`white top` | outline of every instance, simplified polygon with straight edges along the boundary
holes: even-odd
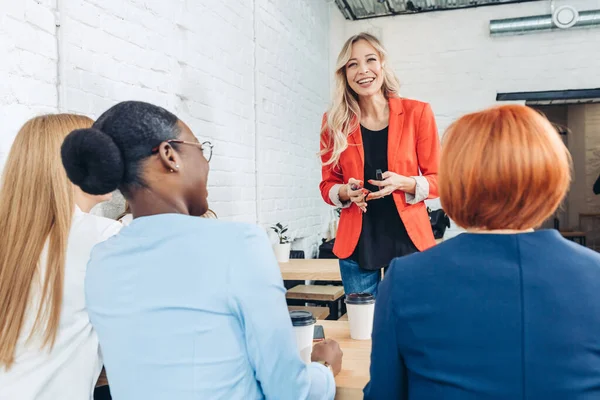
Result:
[[[76,207],[70,232],[66,256],[62,308],[59,326],[54,346],[50,352],[46,346],[40,351],[43,334],[36,334],[27,342],[38,311],[45,266],[45,262],[40,263],[40,273],[32,284],[31,298],[15,353],[15,362],[8,371],[4,367],[0,367],[0,400],[83,400],[92,399],[94,388],[102,368],[102,364],[97,336],[93,330],[86,310],[84,292],[84,280],[91,251],[96,244],[118,233],[122,225],[110,219],[85,213]],[[46,260],[47,248],[43,252],[41,259]]]

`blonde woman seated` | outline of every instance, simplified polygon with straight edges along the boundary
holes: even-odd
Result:
[[[555,230],[533,230],[556,211],[569,188],[571,159],[568,152],[553,126],[534,110],[521,105],[508,105],[464,116],[452,125],[444,136],[439,177],[439,189],[442,206],[453,220],[468,231],[425,252],[394,260],[380,287],[375,313],[370,384],[365,389],[365,399],[441,399],[445,400],[600,399],[600,254],[565,239]]]
[[[85,306],[83,285],[88,260],[93,246],[119,231],[120,225],[112,220],[88,214],[92,207],[111,196],[90,196],[69,182],[61,161],[61,144],[68,133],[75,129],[91,127],[93,121],[87,117],[67,114],[39,116],[27,122],[16,136],[4,169],[2,187],[0,191],[0,342],[0,400],[71,400],[90,399],[102,367],[97,336],[91,326]]]

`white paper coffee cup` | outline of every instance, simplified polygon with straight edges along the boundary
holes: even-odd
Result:
[[[291,311],[290,315],[292,322],[298,348],[301,358],[307,364],[311,362],[311,358],[314,333],[314,327],[316,320],[311,312],[307,311]]]
[[[372,332],[373,324],[375,301],[374,296],[368,293],[353,293],[347,295],[345,300],[347,311],[351,338],[355,340],[370,340]]]

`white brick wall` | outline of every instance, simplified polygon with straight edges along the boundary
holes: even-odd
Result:
[[[253,101],[253,13],[247,2],[241,0],[234,6],[229,2],[230,9],[222,2],[193,2],[173,1],[168,4],[159,0],[132,2],[98,0],[80,1],[67,0],[66,5],[65,35],[67,64],[65,78],[67,109],[96,115],[115,102],[130,99],[139,99],[161,105],[173,111],[188,124],[201,140],[211,140],[215,146],[215,155],[211,161],[210,190],[210,205],[220,216],[230,219],[256,222],[256,210],[254,147],[255,141]]]
[[[489,36],[489,20],[497,19],[550,14],[549,1],[539,1],[517,4],[492,6],[461,10],[434,12],[412,15],[381,18],[357,22],[351,22],[338,18],[332,19],[332,31],[344,31],[344,36],[336,43],[332,42],[332,51],[338,52],[346,38],[361,31],[370,31],[380,36],[389,52],[390,60],[402,84],[401,92],[403,96],[430,102],[434,111],[441,134],[453,120],[465,113],[474,111],[493,105],[497,92],[536,91],[565,89],[600,88],[600,28],[537,33],[518,36],[494,37]],[[600,9],[600,0],[557,0],[555,5],[571,4],[579,10]],[[440,206],[438,202],[431,202],[434,207]]]
[[[0,59],[0,115],[3,125],[0,141],[0,156],[7,152],[18,128],[26,119],[39,112],[65,111],[82,113],[95,117],[118,101],[136,99],[161,105],[173,111],[188,124],[199,138],[212,141],[215,146],[209,179],[210,205],[222,218],[259,223],[266,226],[279,221],[290,224],[290,231],[297,237],[309,237],[305,249],[310,249],[321,229],[325,207],[318,192],[320,171],[317,157],[320,120],[329,98],[329,5],[323,0],[229,0],[225,1],[143,0],[58,0],[58,31],[55,25],[56,0],[0,0],[0,49],[5,56]],[[103,212],[114,215],[117,210],[106,207]]]
[[[290,232],[297,237],[313,237],[303,248],[311,253],[310,244],[317,242],[322,218],[321,210],[327,209],[319,194],[320,166],[317,154],[319,150],[319,132],[322,115],[329,101],[329,7],[325,1],[313,0],[294,1],[282,0],[266,0],[257,2],[256,62],[258,67],[256,93],[258,143],[257,141],[259,204],[259,221],[271,224],[279,222],[290,225]]]
[[[18,130],[26,120],[36,114],[55,111],[57,105],[56,84],[57,71],[55,67],[57,58],[54,14],[55,0],[34,1],[30,0],[0,0],[0,71],[0,119],[2,126],[0,133],[0,167],[4,164],[7,153]]]

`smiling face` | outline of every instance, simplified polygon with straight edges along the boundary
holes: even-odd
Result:
[[[381,90],[383,82],[383,73],[380,55],[374,47],[366,40],[359,40],[353,44],[350,58],[345,67],[347,84],[359,97],[377,95]]]

